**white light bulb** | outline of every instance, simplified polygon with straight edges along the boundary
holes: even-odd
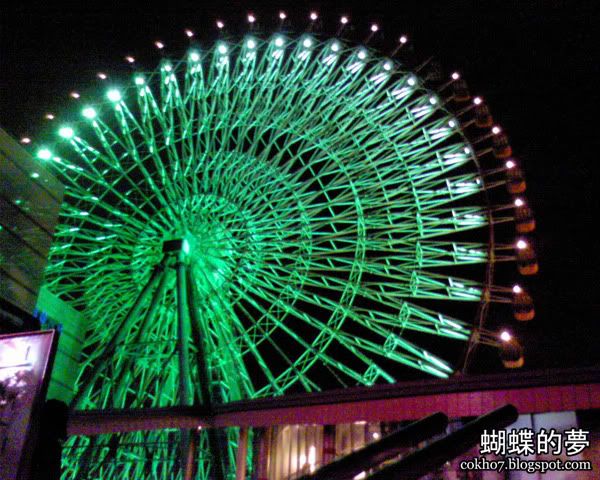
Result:
[[[358,53],[358,58],[362,60],[364,60],[367,56],[367,54],[365,50],[360,50]]]
[[[437,98],[432,96],[432,97],[429,98],[429,102],[433,105],[434,105],[438,102]]]
[[[455,128],[457,124],[456,123],[454,120],[450,120],[448,123],[449,127],[451,128]]]
[[[125,59],[128,63],[133,63],[135,62],[135,58],[131,56],[126,56]]]
[[[159,49],[163,49],[165,47],[164,43],[160,41],[157,41],[153,44]]]
[[[74,130],[70,127],[66,126],[59,128],[59,135],[63,138],[68,139],[73,137],[74,135]]]
[[[416,79],[413,77],[409,77],[407,81],[408,85],[413,86],[416,84]]]
[[[316,21],[318,19],[318,15],[316,11],[315,13],[314,11],[310,13],[310,18],[312,21]]]
[[[306,48],[310,48],[312,46],[312,42],[311,39],[308,38],[303,41],[303,46]]]
[[[340,47],[338,43],[333,43],[331,46],[331,50],[335,52],[338,52],[340,48]]]
[[[52,154],[49,149],[43,148],[37,152],[37,157],[40,159],[44,160],[48,160],[51,158]]]
[[[105,73],[101,72],[100,71],[97,75],[98,78],[102,80],[104,80],[108,77],[107,76]]]
[[[522,289],[519,285],[514,285],[512,289],[513,293],[518,294],[522,293],[523,290]]]
[[[286,13],[282,11],[280,13],[279,11],[279,16],[280,20],[285,20],[287,17]]]
[[[247,47],[250,49],[254,49],[256,47],[256,43],[253,39],[249,39],[247,42]]]
[[[223,29],[224,27],[224,23],[222,21],[218,20],[217,19],[216,24],[217,28],[219,29]]]
[[[145,84],[145,79],[143,77],[139,76],[137,77],[136,77],[134,81],[136,85],[140,86]]]
[[[222,44],[221,43],[218,47],[218,52],[223,55],[227,53],[227,49],[226,45]]]
[[[492,129],[492,133],[495,135],[499,134],[501,132],[501,128],[498,126],[494,126]]]
[[[511,334],[507,331],[503,331],[500,336],[500,339],[505,342],[510,342],[512,338]]]
[[[379,30],[379,26],[376,24],[372,24],[370,28],[371,32],[373,32],[373,33],[378,31]]]
[[[392,69],[392,65],[391,62],[385,62],[383,65],[384,70],[389,71]]]
[[[281,37],[277,37],[275,40],[275,45],[278,47],[282,47],[284,44],[284,39]]]
[[[200,59],[200,55],[198,52],[192,51],[194,52],[190,52],[190,60],[194,62],[198,62]]]
[[[510,160],[508,160],[505,164],[506,168],[511,169],[515,167],[516,165],[514,161]]]
[[[253,23],[256,21],[256,17],[252,14],[248,14],[247,18],[248,22],[252,24]]]
[[[480,105],[482,102],[482,101],[481,97],[476,97],[473,99],[473,103],[476,105]]]
[[[525,202],[520,198],[516,198],[518,199],[515,199],[514,204],[516,207],[520,207],[524,205]]]
[[[110,89],[106,94],[108,99],[113,102],[118,102],[122,99],[121,94],[118,90],[114,89]]]
[[[31,143],[31,139],[28,137],[22,137],[20,141],[22,142],[20,143],[27,144]]]
[[[402,44],[406,44],[408,40],[407,36],[403,35],[399,38],[399,42]]]
[[[92,119],[96,117],[96,110],[91,107],[87,107],[82,110],[82,114],[85,118]]]
[[[452,80],[458,80],[460,78],[460,74],[457,72],[453,72],[451,76]]]
[[[52,120],[56,117],[53,114],[49,113],[45,115],[45,118],[49,120]]]
[[[77,92],[72,92],[71,91],[70,96],[75,99],[79,99],[80,98],[80,94]]]
[[[346,25],[349,21],[348,17],[346,16],[342,16],[340,20],[340,22],[344,25]]]
[[[188,29],[187,30],[186,28],[185,33],[188,38],[192,38],[194,36],[194,32]]]
[[[519,250],[523,250],[527,248],[528,246],[527,242],[523,240],[518,240],[516,244],[516,246]]]

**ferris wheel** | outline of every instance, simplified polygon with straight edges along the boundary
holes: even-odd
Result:
[[[525,178],[502,130],[493,124],[487,105],[478,97],[472,98],[458,72],[441,81],[403,67],[395,58],[338,38],[323,38],[309,32],[301,36],[249,34],[237,41],[221,39],[209,48],[192,47],[181,60],[163,59],[155,70],[135,72],[129,84],[114,84],[101,73],[105,87],[96,98],[80,98],[78,117],[60,126],[57,139],[40,144],[35,154],[65,183],[65,197],[46,275],[46,287],[81,311],[88,323],[78,390],[72,405],[81,408],[131,408],[218,403],[305,391],[399,381],[414,370],[445,379],[464,368],[477,344],[499,347],[507,367],[522,364],[522,349],[508,333],[486,328],[486,315],[493,302],[513,303],[517,320],[533,318],[533,302],[522,286],[502,287],[492,283],[497,261],[517,261],[520,274],[536,274],[537,263],[531,242],[521,236],[534,230],[534,220],[524,198]],[[109,478],[170,477],[190,435],[166,431],[73,439],[66,460],[68,478],[86,474]],[[234,463],[233,438],[207,434],[200,448],[212,452],[228,441],[230,453],[218,461],[199,459],[198,478],[207,478]],[[518,236],[503,244],[496,239],[495,225],[514,220]],[[506,185],[512,202],[494,204],[494,190]],[[114,445],[136,445],[124,453]]]

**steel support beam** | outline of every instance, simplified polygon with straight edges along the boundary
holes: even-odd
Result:
[[[131,308],[120,323],[111,339],[103,350],[103,357],[110,357],[119,343],[122,339],[131,320],[137,318],[146,298],[157,282],[164,268],[164,258],[154,269],[150,278],[139,294]],[[81,399],[87,392],[93,383],[98,377],[105,366],[101,359],[97,359],[92,369],[87,372],[82,379],[81,384],[70,404],[71,409],[75,409],[78,405]]]
[[[153,292],[149,308],[147,310],[143,320],[135,335],[134,343],[139,342],[143,334],[149,326],[159,306],[159,303],[162,299],[167,285],[167,281],[169,277],[168,270],[163,269],[160,275],[157,288]],[[122,365],[116,377],[113,381],[113,385],[117,385],[117,390],[115,394],[115,403],[118,405],[122,397],[126,395],[126,386],[121,381],[132,371],[128,368],[128,365]],[[132,360],[128,359],[126,363],[130,364]]]
[[[177,297],[178,335],[177,340],[178,348],[179,370],[179,398],[181,406],[190,406],[192,402],[190,382],[189,347],[189,327],[187,293],[186,288],[185,265],[180,257],[176,265],[176,275]],[[190,447],[190,431],[187,429],[181,429],[180,458],[180,464],[182,472],[186,472]],[[178,252],[181,258],[184,252]]]
[[[212,394],[210,388],[210,384],[211,378],[206,363],[203,334],[207,336],[207,332],[202,332],[201,327],[201,320],[198,314],[199,310],[197,304],[195,283],[191,266],[188,265],[185,269],[187,292],[188,309],[192,336],[196,349],[196,361],[199,375],[200,389],[200,405],[208,411],[212,411]],[[224,480],[224,471],[223,458],[219,445],[217,433],[214,428],[210,428],[205,431],[208,437],[209,447],[213,460],[212,465],[214,476],[217,480]]]
[[[147,430],[176,429],[196,429],[200,426],[206,427],[211,424],[211,414],[197,407],[172,407],[141,409],[86,410],[73,412],[68,421],[67,431],[69,435],[77,435],[92,436],[113,433],[120,433]]]

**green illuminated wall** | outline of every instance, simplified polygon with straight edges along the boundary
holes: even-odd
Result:
[[[39,293],[36,309],[47,317],[46,323],[42,328],[47,326],[56,327],[60,325],[60,337],[47,395],[48,399],[55,398],[70,404],[73,396],[80,363],[81,350],[84,343],[85,320],[82,314],[48,291],[44,286]]]

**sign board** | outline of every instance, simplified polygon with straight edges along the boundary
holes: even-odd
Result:
[[[44,399],[56,344],[56,332],[49,331],[26,332],[0,336],[0,479],[11,480],[28,476],[20,468],[28,469],[27,461],[34,446],[29,444],[32,440],[32,420]]]

